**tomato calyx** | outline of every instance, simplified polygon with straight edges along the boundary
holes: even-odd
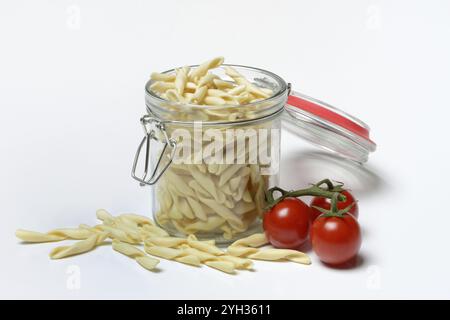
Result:
[[[345,214],[346,214],[351,210],[353,206],[355,206],[356,202],[354,202],[345,208],[339,210],[337,204],[339,200],[339,192],[338,194],[337,192],[332,195],[331,200],[331,209],[329,210],[316,206],[311,206],[314,208],[318,210],[323,213],[322,217],[338,217],[343,218]]]
[[[267,204],[266,210],[270,210],[274,206],[286,198],[291,197],[295,198],[303,196],[313,196],[322,197],[326,198],[331,199],[335,196],[337,201],[346,201],[346,196],[340,193],[345,190],[342,183],[337,183],[335,186],[330,179],[324,179],[315,184],[308,188],[290,191],[285,190],[279,187],[274,187],[270,189],[266,192],[266,198]],[[274,193],[278,192],[281,194],[278,198],[274,199]],[[322,187],[322,185],[326,185],[326,189]],[[343,209],[346,210],[347,208]]]

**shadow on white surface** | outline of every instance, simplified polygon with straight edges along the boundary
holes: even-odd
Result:
[[[359,268],[368,267],[366,266],[370,265],[369,260],[363,253],[359,253],[357,256],[346,262],[342,264],[338,265],[330,265],[326,263],[322,262],[320,262],[322,265],[327,267],[328,268],[336,270],[353,270]]]
[[[289,189],[296,189],[301,188],[325,178],[343,182],[347,188],[351,190],[356,194],[358,198],[372,196],[383,190],[386,186],[383,180],[370,165],[361,165],[355,162],[341,158],[327,152],[312,150],[305,150],[296,152],[290,154],[283,159],[281,165],[281,187]]]

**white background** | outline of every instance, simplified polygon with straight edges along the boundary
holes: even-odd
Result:
[[[450,260],[448,247],[450,239],[448,123],[450,70],[450,5],[448,1],[353,0],[341,1],[152,1],[32,1],[2,1],[0,5],[0,135],[1,139],[0,194],[1,229],[0,298],[144,298],[148,299],[227,298],[450,298]],[[324,267],[312,253],[313,264],[308,266],[286,263],[256,263],[256,271],[229,276],[208,268],[197,269],[166,261],[161,262],[161,273],[151,273],[105,246],[87,254],[59,261],[50,261],[48,251],[58,244],[23,245],[13,236],[16,228],[45,231],[54,228],[95,222],[95,209],[103,207],[115,214],[126,212],[150,214],[149,189],[139,187],[130,177],[131,161],[142,132],[137,119],[144,113],[143,87],[151,71],[200,62],[216,55],[223,55],[229,63],[247,64],[271,70],[292,83],[295,89],[333,104],[366,121],[372,127],[372,137],[379,146],[364,169],[333,160],[286,132],[283,137],[281,186],[298,189],[325,176],[346,182],[360,200],[360,218],[364,237],[360,263],[348,270],[336,270]],[[80,274],[80,286],[71,286],[71,275]]]

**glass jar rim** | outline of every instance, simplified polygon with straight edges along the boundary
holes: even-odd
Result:
[[[179,106],[195,109],[221,110],[225,110],[228,108],[232,109],[238,107],[242,108],[245,107],[249,107],[264,103],[276,101],[278,99],[282,98],[289,88],[288,84],[281,77],[274,73],[263,69],[243,65],[231,64],[222,64],[219,68],[223,66],[234,67],[258,72],[271,77],[278,83],[279,87],[278,91],[269,97],[261,100],[244,104],[227,104],[219,106],[207,105],[201,105],[179,102],[171,101],[163,98],[159,96],[151,90],[149,88],[153,81],[151,79],[146,82],[145,89],[146,95],[150,97],[156,101],[156,102],[163,103],[170,106],[181,107]],[[162,72],[162,74],[169,74],[175,72],[176,68],[175,68]],[[187,67],[194,68],[200,66],[198,65],[191,65]]]

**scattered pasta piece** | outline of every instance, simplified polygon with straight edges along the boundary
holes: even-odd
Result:
[[[188,245],[194,248],[207,253],[214,255],[224,255],[223,251],[218,248],[214,245],[209,244],[201,241],[199,241],[194,237],[196,236],[190,235],[192,236],[188,236],[187,241]]]
[[[105,232],[109,233],[109,236],[113,239],[120,240],[120,241],[128,243],[133,244],[139,243],[139,240],[135,239],[134,239],[130,236],[123,230],[118,228],[106,225],[100,225],[100,229]]]
[[[311,264],[310,258],[305,254],[301,252],[295,250],[283,249],[264,249],[249,255],[248,254],[248,258],[253,259],[274,261],[287,260],[298,263],[303,264]]]
[[[156,246],[168,247],[170,248],[177,247],[182,244],[187,243],[187,240],[183,238],[167,237],[149,237],[147,241],[152,244]]]
[[[97,233],[91,235],[88,239],[79,241],[74,244],[70,246],[62,246],[54,248],[49,254],[51,259],[59,259],[79,254],[87,252],[92,250],[104,241],[108,235],[107,233]]]
[[[220,261],[221,260],[227,261],[233,263],[236,269],[241,269],[248,270],[252,269],[253,265],[253,263],[250,259],[242,258],[228,255],[224,255],[220,257]]]
[[[228,247],[227,252],[229,255],[237,257],[245,257],[250,259],[274,261],[286,260],[302,264],[310,264],[311,262],[309,257],[305,254],[297,250],[281,249],[270,248],[268,249],[256,249],[269,243],[264,233],[259,234],[255,234],[245,238],[236,241]]]
[[[200,260],[197,256],[193,255],[187,255],[179,257],[178,257],[174,259],[175,261],[190,265],[198,267],[202,264]]]
[[[159,260],[153,258],[148,256],[143,256],[141,257],[137,257],[135,258],[136,262],[146,269],[149,270],[154,270],[159,263]]]
[[[267,236],[263,233],[258,233],[252,235],[245,238],[240,239],[231,244],[230,247],[249,247],[256,248],[268,244]]]
[[[57,235],[51,235],[43,233],[31,231],[20,229],[18,229],[15,234],[17,238],[25,242],[36,243],[50,242],[61,241],[66,239],[66,237]]]
[[[145,247],[145,251],[149,254],[160,257],[165,259],[172,260],[183,255],[183,252],[179,249],[172,248],[159,246],[147,245],[146,243]]]
[[[152,255],[160,257],[165,259],[172,260],[183,263],[195,266],[201,266],[201,261],[197,256],[189,254],[180,249],[150,245],[146,243],[144,246],[146,252]]]
[[[137,224],[142,225],[146,225],[146,224],[150,225],[154,225],[154,222],[150,219],[147,217],[140,215],[129,213],[127,214],[122,214],[118,217],[121,217],[129,219],[133,221]]]
[[[229,246],[227,250],[227,254],[238,257],[246,257],[250,255],[258,252],[258,249],[256,248],[247,247],[237,246]]]
[[[57,229],[50,231],[46,233],[42,233],[33,231],[24,230],[20,229],[16,231],[16,237],[26,242],[35,243],[49,242],[60,241],[69,239],[74,240],[84,240],[88,238],[92,235],[92,231],[86,229],[78,228],[65,228],[61,229]]]
[[[235,268],[233,263],[232,262],[224,261],[206,261],[205,264],[210,267],[230,274],[235,274]]]
[[[132,245],[125,243],[121,242],[118,240],[113,240],[112,245],[114,250],[123,254],[131,258],[136,260],[141,266],[149,270],[153,270],[159,264],[159,260],[154,258],[147,255],[142,251]]]
[[[98,219],[104,222],[107,221],[113,220],[114,218],[109,212],[104,209],[99,209],[96,211],[96,215],[97,219]]]

